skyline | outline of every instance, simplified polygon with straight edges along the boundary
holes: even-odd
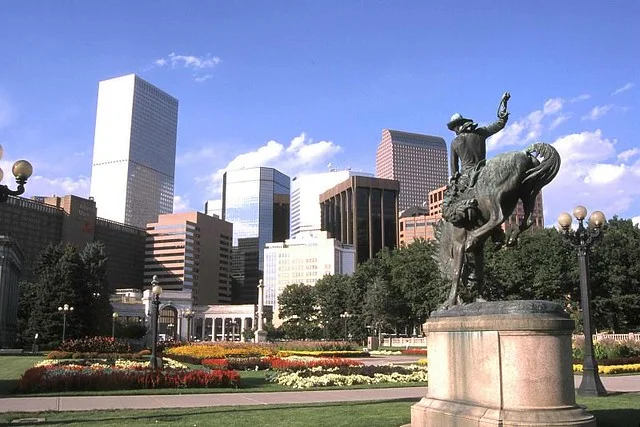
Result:
[[[189,4],[189,8],[168,2],[141,2],[131,5],[116,0],[108,5],[9,1],[4,4],[5,25],[0,28],[0,37],[7,42],[0,72],[0,141],[6,154],[0,165],[11,188],[10,165],[21,157],[35,165],[24,196],[73,194],[88,197],[99,81],[134,73],[180,100],[174,205],[176,211],[203,210],[205,201],[219,198],[221,179],[224,170],[258,166],[273,167],[293,178],[304,172],[325,172],[329,163],[338,168],[374,173],[376,150],[384,128],[444,137],[448,150],[454,135],[445,128],[451,115],[458,112],[483,124],[493,121],[502,92],[511,91],[510,120],[505,130],[489,140],[489,158],[504,150],[519,150],[536,141],[554,143],[564,161],[558,177],[543,191],[547,227],[554,224],[558,214],[580,204],[607,214],[640,219],[640,145],[635,137],[639,133],[637,73],[639,60],[626,49],[640,41],[640,32],[632,19],[640,10],[636,3],[615,3],[603,8],[597,1],[559,4],[544,1],[534,6],[503,1],[428,6],[417,2],[289,2],[275,7],[259,3]]]

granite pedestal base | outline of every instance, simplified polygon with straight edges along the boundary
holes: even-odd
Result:
[[[429,376],[428,395],[411,408],[411,427],[518,426],[596,426],[594,417],[576,405],[572,369],[571,334],[575,325],[563,310],[561,305],[545,301],[477,302],[433,313],[426,325],[428,346]]]

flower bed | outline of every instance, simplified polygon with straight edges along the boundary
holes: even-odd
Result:
[[[324,357],[333,357],[344,358],[353,357],[358,358],[365,357],[369,357],[369,352],[357,351],[311,351],[289,350],[281,350],[277,352],[277,356],[283,358],[283,357],[296,356]]]
[[[408,349],[401,350],[401,354],[404,355],[426,356],[427,356],[427,349],[412,348],[408,348]]]
[[[215,343],[196,343],[169,348],[164,353],[184,362],[193,363],[199,363],[204,359],[218,359],[234,357],[257,357],[273,355],[276,350],[270,345],[260,345],[245,343],[235,343],[217,342]]]
[[[32,393],[74,391],[117,390],[163,388],[194,388],[239,387],[240,376],[237,372],[230,370],[191,370],[182,365],[164,358],[166,368],[161,370],[153,370],[148,368],[148,362],[139,362],[118,360],[115,364],[107,364],[106,361],[81,363],[55,360],[47,360],[26,371],[18,382],[17,391],[24,393]]]
[[[361,362],[347,359],[335,358],[321,358],[292,356],[287,358],[274,357],[252,358],[207,359],[202,360],[202,365],[212,369],[256,370],[272,369],[278,371],[293,371],[306,369],[314,367],[322,367],[326,368],[354,366],[362,366]]]
[[[610,365],[598,366],[598,370],[599,374],[611,374],[634,373],[640,373],[640,364],[626,364],[624,365]],[[573,372],[583,372],[583,364],[573,364]]]
[[[297,389],[311,388],[327,386],[350,386],[360,384],[427,382],[427,368],[414,365],[406,367],[389,365],[379,366],[355,366],[328,368],[318,367],[295,371],[281,371],[268,378],[271,382]]]
[[[362,348],[355,343],[343,341],[282,341],[274,344],[278,350],[303,351],[321,351],[325,352],[330,351],[355,351]]]

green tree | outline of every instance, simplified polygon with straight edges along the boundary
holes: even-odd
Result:
[[[111,332],[111,317],[113,309],[109,300],[110,290],[107,278],[107,269],[108,259],[103,242],[88,243],[80,254],[84,269],[84,281],[86,285],[85,292],[82,293],[83,298],[90,307],[94,315],[94,321],[88,324],[87,331],[88,335],[109,335]]]
[[[279,313],[280,317],[286,319],[282,326],[282,329],[286,337],[294,339],[314,338],[318,338],[318,324],[319,322],[314,289],[312,286],[301,284],[292,284],[285,287],[278,298]]]
[[[398,293],[403,299],[401,306],[402,311],[398,313],[398,322],[412,327],[420,327],[426,320],[431,312],[439,308],[445,297],[445,287],[437,264],[434,258],[436,247],[434,242],[418,239],[406,247],[402,247],[395,251],[392,260],[392,280],[396,285]]]
[[[608,223],[601,241],[594,245],[590,258],[592,310],[595,328],[612,330],[619,334],[640,328],[640,229],[629,219],[621,219],[614,216]]]
[[[351,294],[354,290],[352,281],[349,276],[336,274],[337,275],[326,275],[316,282],[314,289],[316,305],[321,326],[323,329],[323,337],[330,339],[338,339],[344,337],[344,326],[339,315],[350,309],[349,302],[353,300]]]
[[[67,303],[74,308],[74,312],[67,315],[67,337],[77,337],[87,335],[87,323],[93,320],[91,309],[87,306],[88,298],[84,277],[84,267],[79,254],[73,245],[49,245],[42,253],[39,260],[36,264],[36,271],[39,276],[37,287],[36,296],[28,322],[30,334],[38,333],[42,344],[46,346],[55,346],[61,339],[63,324],[63,316],[57,308]]]
[[[18,300],[18,318],[17,329],[19,332],[18,340],[21,347],[29,346],[33,344],[34,337],[36,332],[29,328],[29,316],[34,312],[37,302],[38,291],[38,286],[36,283],[28,282],[20,282],[18,286],[19,293]]]

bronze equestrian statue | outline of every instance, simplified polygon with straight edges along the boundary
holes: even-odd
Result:
[[[560,168],[560,158],[555,148],[545,143],[537,143],[522,151],[514,151],[500,154],[486,161],[486,139],[504,128],[508,120],[507,103],[511,95],[507,92],[503,96],[498,109],[498,121],[485,127],[480,127],[471,120],[455,113],[447,127],[456,133],[451,148],[451,168],[452,176],[445,192],[443,204],[443,218],[446,222],[437,231],[440,243],[440,264],[451,280],[451,290],[443,308],[448,308],[464,302],[459,289],[461,283],[477,301],[483,301],[484,261],[483,247],[487,238],[492,237],[497,244],[503,239],[501,225],[513,212],[519,199],[523,202],[524,215],[517,228],[508,238],[507,245],[515,246],[519,234],[532,225],[532,215],[536,197],[542,188],[553,180]]]

